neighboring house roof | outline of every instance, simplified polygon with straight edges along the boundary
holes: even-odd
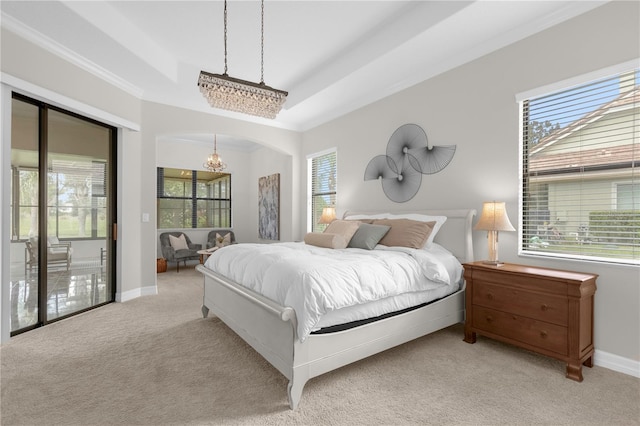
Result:
[[[640,146],[633,138],[626,141],[622,139],[623,144],[604,148],[584,149],[554,153],[550,152],[550,147],[557,144],[614,112],[630,108],[640,108],[640,87],[633,90],[623,93],[618,97],[570,124],[544,138],[533,148],[529,161],[529,173],[557,173],[588,169],[597,170],[601,168],[627,168],[640,161]]]
[[[581,150],[573,153],[563,153],[541,156],[533,156],[529,161],[529,174],[558,173],[565,172],[565,173],[590,169],[595,171],[606,166],[607,169],[618,168],[628,168],[633,163],[640,166],[640,146],[637,144],[628,144],[619,146],[602,149]]]

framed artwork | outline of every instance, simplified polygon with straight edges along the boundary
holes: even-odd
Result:
[[[276,173],[268,176],[259,178],[259,190],[258,194],[259,212],[259,225],[258,223],[259,238],[267,240],[279,240],[279,194],[280,174]]]

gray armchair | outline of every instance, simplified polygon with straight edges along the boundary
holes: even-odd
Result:
[[[216,247],[216,235],[218,234],[224,238],[228,234],[230,234],[230,244],[237,244],[234,232],[228,229],[215,229],[210,231],[207,239],[206,248]]]
[[[177,262],[177,272],[179,272],[179,263],[182,261],[186,267],[186,260],[198,260],[199,258],[197,251],[202,249],[202,245],[192,243],[189,237],[182,232],[176,231],[178,232],[167,232],[160,234],[160,239],[162,254],[165,259],[169,262]],[[169,236],[171,235],[175,237],[180,237],[180,235],[184,235],[186,241],[189,248],[176,250],[171,245]]]

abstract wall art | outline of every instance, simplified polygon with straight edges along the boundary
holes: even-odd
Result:
[[[280,185],[280,174],[276,173],[271,175],[259,178],[258,187],[259,220],[258,229],[260,239],[271,240],[279,240],[279,229]]]
[[[423,174],[434,174],[444,169],[451,162],[456,150],[456,145],[442,146],[429,146],[425,131],[420,126],[413,124],[405,124],[397,129],[390,138],[387,145],[386,155],[375,156],[368,164],[365,171],[364,180],[380,180],[385,194],[390,200],[399,203],[409,201],[417,192],[421,185]]]

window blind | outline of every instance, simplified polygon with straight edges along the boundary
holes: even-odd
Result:
[[[312,231],[316,232],[323,231],[327,224],[318,224],[321,215],[324,207],[335,207],[336,202],[337,172],[337,156],[335,151],[334,151],[311,158],[311,215]]]
[[[522,149],[521,252],[548,256],[587,259],[624,263],[640,264],[640,179],[638,165],[640,158],[640,104],[639,69],[534,98],[522,101]]]

